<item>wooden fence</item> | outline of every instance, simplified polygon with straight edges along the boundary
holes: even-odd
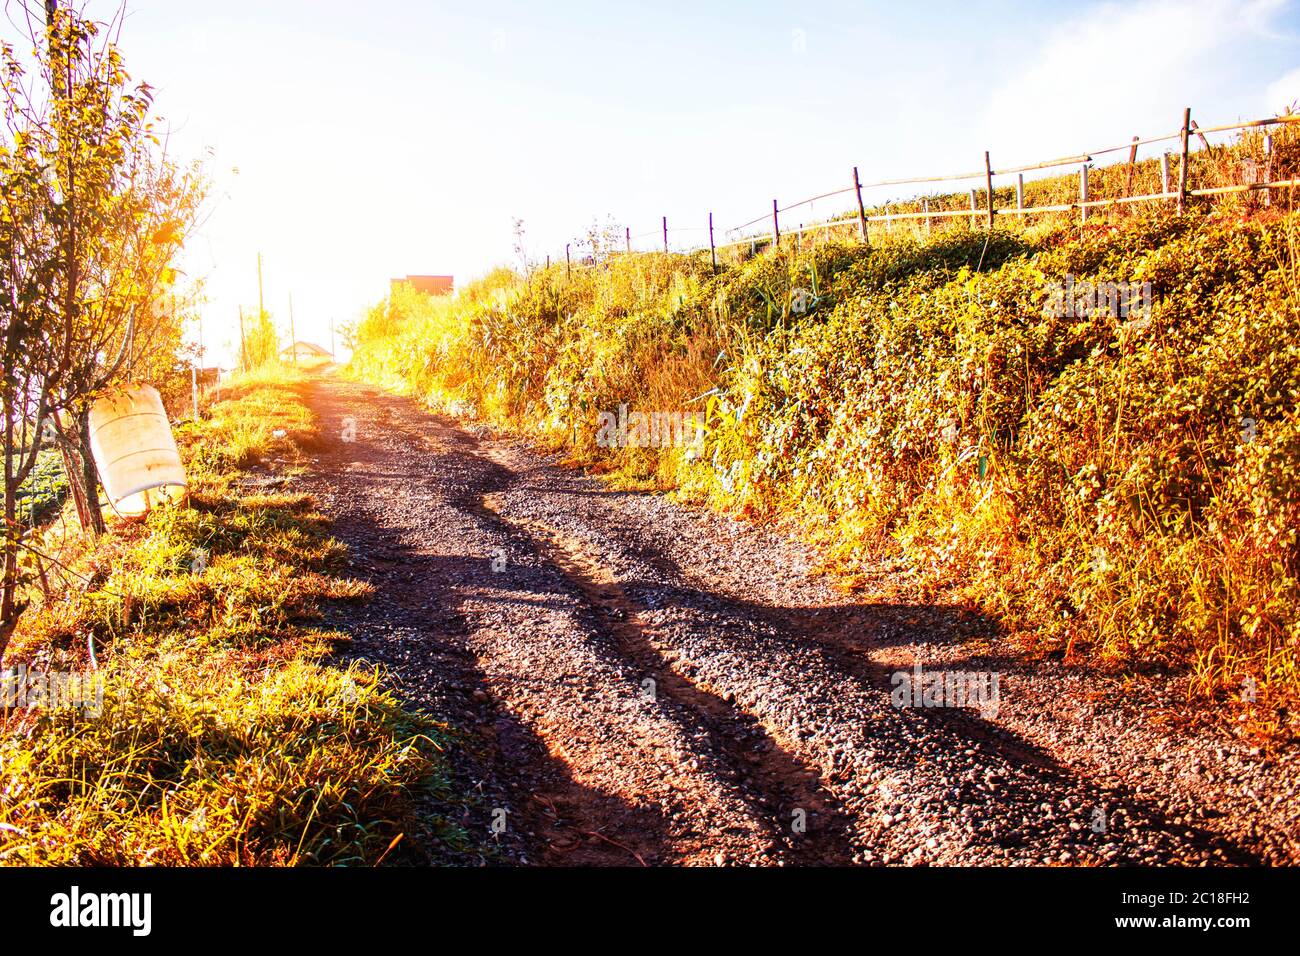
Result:
[[[1143,138],[1137,137],[1121,145],[1024,165],[994,169],[989,152],[983,153],[983,168],[951,174],[863,182],[855,165],[850,185],[782,206],[773,198],[770,212],[724,231],[728,241],[717,242],[712,211],[707,216],[707,227],[670,230],[666,215],[656,230],[635,235],[625,228],[625,252],[634,252],[634,240],[662,239],[662,251],[670,252],[670,233],[707,233],[708,242],[677,249],[691,253],[709,250],[715,270],[718,251],[735,247],[781,246],[783,215],[823,200],[852,195],[857,204],[844,216],[797,226],[799,235],[842,228],[855,230],[863,242],[870,242],[870,224],[900,221],[923,221],[928,231],[935,220],[964,218],[991,228],[998,216],[1024,216],[1078,212],[1081,224],[1086,223],[1090,210],[1149,202],[1170,201],[1182,215],[1190,198],[1262,191],[1266,205],[1271,201],[1271,190],[1300,185],[1300,178],[1273,180],[1272,136],[1265,135],[1265,170],[1261,179],[1224,186],[1197,188],[1188,181],[1192,136],[1198,139],[1204,152],[1212,151],[1208,138],[1211,134],[1300,123],[1300,114],[1287,114],[1264,119],[1201,128],[1192,120],[1190,107],[1184,111],[1180,128],[1174,133]],[[882,187],[966,182],[979,179],[984,189],[970,188],[968,209],[929,209],[929,197],[920,197],[920,211],[868,214],[862,190]],[[1032,205],[1025,203],[1024,173],[1055,169],[1078,165],[1079,198],[1073,202]],[[1094,199],[1089,193],[1089,171],[1096,157],[1128,151],[1128,188],[1124,196]],[[1161,152],[1161,187],[1159,192],[1129,195],[1140,146],[1177,141],[1176,173],[1170,151]],[[995,207],[994,180],[1015,175],[1015,206]],[[565,247],[566,267],[573,268],[571,243]]]

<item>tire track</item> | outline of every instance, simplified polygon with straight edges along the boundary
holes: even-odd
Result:
[[[784,539],[644,495],[613,492],[528,450],[484,440],[404,399],[350,383],[322,379],[312,400],[327,435],[352,417],[357,441],[328,443],[311,475],[304,477],[380,592],[372,607],[342,611],[359,656],[388,665],[401,694],[473,734],[454,759],[481,799],[465,820],[470,832],[489,833],[489,814],[505,809],[510,824],[486,840],[508,861],[564,865],[938,863],[944,864],[1217,863],[1254,861],[1251,852],[1122,784],[1101,784],[1037,739],[964,710],[892,707],[889,674],[913,663],[1009,667],[962,650],[989,626],[958,607],[858,603],[809,576],[806,552]],[[1050,682],[1011,666],[1007,693],[1051,694]],[[1100,809],[1108,825],[1091,827]]]
[[[799,864],[843,865],[853,861],[852,833],[838,800],[820,784],[820,772],[786,752],[756,719],[705,686],[698,685],[674,669],[637,610],[610,572],[573,540],[535,521],[507,519],[502,515],[500,494],[485,496],[483,507],[529,533],[534,546],[559,568],[604,618],[603,630],[615,638],[627,658],[643,669],[655,697],[663,697],[704,727],[715,749],[729,765],[723,772],[733,776],[738,769],[752,781],[751,788],[743,797],[756,817],[771,822],[768,830],[778,861]]]

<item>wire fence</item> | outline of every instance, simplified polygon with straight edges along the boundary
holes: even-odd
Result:
[[[791,232],[801,244],[804,233],[823,234],[842,229],[869,244],[873,225],[901,222],[932,229],[936,221],[964,220],[992,228],[998,217],[1078,213],[1080,224],[1087,224],[1090,212],[1142,203],[1169,202],[1181,215],[1191,198],[1260,193],[1266,206],[1271,204],[1273,190],[1300,186],[1300,178],[1273,179],[1275,153],[1270,128],[1300,123],[1300,113],[1201,128],[1194,120],[1188,107],[1176,132],[1146,137],[1135,136],[1127,143],[1018,166],[995,168],[986,150],[982,167],[963,172],[863,182],[855,165],[849,185],[782,206],[773,198],[770,211],[741,224],[721,231],[721,242],[710,211],[705,227],[670,227],[667,216],[662,217],[658,229],[634,234],[625,226],[623,252],[709,252],[716,268],[718,252],[749,245],[751,253],[763,248],[779,246]],[[1262,129],[1262,159],[1242,166],[1236,182],[1195,185],[1191,170],[1196,153],[1214,155],[1209,135]],[[1077,165],[1078,197],[1063,201],[1036,203],[1027,199],[1025,174],[1055,170]],[[953,190],[870,207],[864,203],[863,191],[886,187],[952,184],[974,181],[979,185],[968,190],[968,205],[954,209]],[[1175,142],[1178,149],[1159,153],[1159,178],[1152,183],[1154,191],[1134,192],[1139,147]],[[1096,159],[1119,154],[1119,162],[1105,166],[1107,170],[1123,169],[1127,174],[1121,195],[1101,197],[1089,175],[1100,171]],[[791,219],[790,214],[820,201],[852,196],[856,205],[835,216],[807,223]],[[582,248],[575,260],[574,242],[563,250],[566,267],[593,265],[600,254]],[[994,181],[1015,175],[1014,186],[998,186]],[[688,234],[701,240],[682,240]]]

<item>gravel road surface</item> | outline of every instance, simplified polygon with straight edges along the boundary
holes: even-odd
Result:
[[[368,605],[331,608],[331,624],[352,634],[351,655],[384,664],[403,698],[464,731],[451,754],[457,784],[469,797],[461,823],[488,853],[431,853],[432,861],[570,865],[1043,865],[1294,863],[1300,856],[1300,769],[1295,752],[1267,753],[1221,727],[1179,728],[1180,682],[1174,678],[1119,679],[1018,657],[990,622],[957,607],[863,601],[810,572],[816,558],[804,545],[764,528],[675,504],[663,496],[617,492],[520,444],[492,439],[406,399],[327,375],[315,380],[311,400],[328,444],[293,483],[315,495],[351,551],[355,574],[374,583],[379,594]],[[898,706],[901,677],[919,667],[977,687],[998,675],[996,707]]]

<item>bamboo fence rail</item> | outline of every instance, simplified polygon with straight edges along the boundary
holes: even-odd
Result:
[[[1089,210],[1153,202],[1174,202],[1179,213],[1185,212],[1187,199],[1264,191],[1267,198],[1273,190],[1300,187],[1300,179],[1294,178],[1195,188],[1189,185],[1190,140],[1193,135],[1200,141],[1203,153],[1214,153],[1206,135],[1300,123],[1300,114],[1290,114],[1200,128],[1186,109],[1178,131],[1144,138],[1136,136],[1127,143],[1068,156],[1015,166],[994,168],[986,151],[982,168],[964,172],[861,182],[857,166],[852,169],[852,184],[782,206],[773,198],[771,211],[723,232],[730,240],[716,242],[712,211],[708,215],[708,227],[670,227],[665,215],[658,229],[634,235],[625,227],[625,252],[634,252],[633,240],[654,237],[662,251],[669,252],[671,234],[708,232],[709,244],[681,249],[690,253],[709,251],[716,270],[718,250],[744,246],[781,245],[783,225],[787,234],[819,233],[841,228],[856,230],[863,242],[869,242],[871,224],[925,220],[927,229],[934,220],[956,219],[983,220],[990,229],[998,216],[1025,216],[1078,212],[1081,224],[1086,223]],[[886,187],[964,182],[979,179],[982,189],[971,188],[969,209],[929,209],[929,195],[906,201],[921,204],[920,211],[867,213],[862,191]],[[1079,166],[1079,200],[1030,206],[1024,202],[1024,173]],[[1171,186],[1170,153],[1161,154],[1161,190],[1130,196],[1139,146],[1177,141],[1177,186]],[[1128,183],[1125,196],[1090,198],[1088,174],[1096,157],[1112,154],[1127,150]],[[855,195],[856,207],[835,218],[789,227],[781,215],[817,202],[845,195]],[[995,206],[994,178],[1016,175],[1016,206]],[[569,245],[565,250],[567,268],[574,266]],[[763,232],[744,233],[766,223]],[[980,191],[985,196],[982,206],[977,200]],[[1266,137],[1266,149],[1271,150],[1271,139]],[[1271,151],[1266,176],[1271,174]]]

